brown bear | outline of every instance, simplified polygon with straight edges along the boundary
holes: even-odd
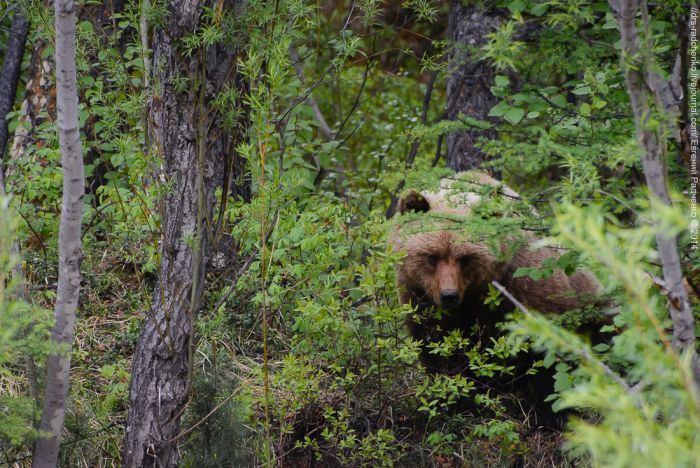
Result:
[[[535,239],[524,231],[503,237],[500,241],[480,238],[464,227],[471,217],[481,217],[480,221],[489,220],[479,208],[484,197],[495,198],[506,208],[521,197],[513,190],[483,173],[471,171],[443,179],[437,192],[408,191],[400,200],[398,206],[399,218],[390,240],[396,251],[404,252],[405,256],[396,267],[397,283],[401,303],[413,305],[415,311],[407,317],[407,325],[413,338],[422,341],[421,361],[431,372],[466,372],[469,364],[463,355],[445,358],[429,352],[430,343],[439,342],[455,328],[468,337],[476,329],[480,330],[476,341],[488,343],[502,333],[498,326],[514,308],[506,299],[495,309],[483,304],[491,282],[496,280],[528,308],[545,313],[559,314],[581,307],[599,294],[600,284],[590,272],[578,271],[569,276],[559,270],[546,279],[534,280],[527,276],[513,276],[519,267],[540,267],[545,260],[560,257],[559,249],[548,247],[534,247]],[[525,358],[531,365],[538,356],[530,354]],[[543,400],[552,391],[548,382],[549,393],[538,396]],[[539,379],[551,378],[543,375]]]

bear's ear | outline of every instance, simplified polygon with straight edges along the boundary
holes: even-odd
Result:
[[[404,195],[399,201],[398,208],[399,213],[402,214],[411,211],[419,213],[422,212],[428,212],[430,209],[430,205],[427,199],[421,194],[415,190],[412,189],[407,192]]]

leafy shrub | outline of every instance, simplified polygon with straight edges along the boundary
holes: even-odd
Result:
[[[7,453],[10,449],[30,442],[35,435],[34,420],[37,411],[35,397],[28,390],[37,384],[36,365],[34,360],[42,362],[48,352],[47,339],[50,316],[49,311],[30,304],[23,299],[23,293],[19,293],[24,287],[21,271],[18,267],[19,259],[13,248],[16,223],[9,206],[9,199],[0,196],[0,224],[3,228],[0,232],[0,431],[0,445]]]
[[[692,466],[697,463],[698,431],[700,427],[700,403],[687,356],[678,355],[670,346],[668,335],[669,318],[665,306],[666,299],[653,286],[650,275],[655,275],[654,268],[648,266],[655,260],[654,239],[655,229],[648,225],[631,228],[622,228],[615,219],[604,215],[599,208],[578,208],[572,205],[562,205],[557,220],[558,239],[581,250],[606,273],[605,286],[615,292],[619,309],[614,326],[625,330],[613,339],[612,346],[592,350],[589,344],[538,315],[526,314],[513,327],[516,336],[528,336],[550,355],[565,356],[574,366],[563,370],[569,376],[570,384],[561,388],[560,406],[590,411],[599,416],[593,420],[578,418],[571,422],[568,445],[574,454],[590,456],[595,464],[607,466],[653,465]],[[651,210],[640,214],[647,219],[664,219],[660,229],[667,233],[679,233],[685,229],[687,223],[680,209],[670,210],[654,206]]]

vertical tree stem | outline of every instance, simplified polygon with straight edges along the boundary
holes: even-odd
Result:
[[[641,10],[644,26],[649,22],[645,2],[638,0],[608,0],[619,27],[622,45],[622,64],[635,121],[637,139],[642,150],[642,162],[645,178],[651,195],[665,205],[672,205],[667,185],[666,140],[667,126],[658,124],[652,126],[650,119],[653,113],[661,114],[667,110],[661,97],[662,93],[661,86],[665,85],[655,72],[651,45],[645,37],[641,37],[636,23],[638,14]],[[700,365],[694,347],[694,320],[691,307],[684,286],[676,238],[658,230],[656,237],[659,257],[662,265],[665,285],[669,292],[668,308],[673,324],[673,334],[672,345],[676,351],[691,353],[694,381],[700,384]]]
[[[57,120],[63,171],[63,197],[58,239],[59,269],[58,288],[55,307],[55,322],[52,333],[52,342],[56,348],[48,358],[47,369],[47,387],[40,429],[48,435],[37,439],[32,467],[36,468],[53,467],[57,465],[61,433],[64,423],[66,402],[69,390],[70,352],[72,345],[81,278],[80,271],[81,253],[81,228],[84,187],[84,175],[78,116],[78,101],[76,71],[76,21],[74,0],[54,0],[55,14],[56,46]]]

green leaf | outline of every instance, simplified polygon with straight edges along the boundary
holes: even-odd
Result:
[[[516,270],[513,274],[513,278],[523,277],[528,275],[531,269],[527,268],[520,267],[516,269]]]
[[[558,94],[550,98],[550,101],[556,106],[560,108],[562,108],[566,107],[567,102],[566,97],[562,94]]]
[[[110,161],[113,166],[116,167],[120,166],[124,161],[124,157],[122,153],[115,153],[110,157]]]
[[[548,368],[552,366],[556,360],[556,355],[553,353],[547,353],[543,360],[543,367]]]
[[[110,378],[114,375],[115,371],[115,367],[111,365],[106,365],[101,367],[100,371],[102,375],[106,378]]]
[[[546,13],[549,7],[549,3],[541,3],[532,6],[531,10],[530,10],[533,15],[539,17]]]
[[[78,26],[79,31],[83,33],[93,32],[93,24],[88,21],[81,21]]]
[[[90,115],[89,111],[85,110],[87,109],[83,109],[79,111],[79,117],[80,125],[83,126],[89,117]]]
[[[580,105],[579,111],[580,113],[585,116],[590,116],[591,112],[591,108],[589,104],[588,103],[584,103]]]
[[[521,0],[513,0],[508,4],[508,8],[511,12],[516,13],[520,13],[524,11],[526,6],[524,2]]]
[[[495,80],[495,82],[496,86],[501,87],[505,87],[509,85],[510,81],[508,77],[503,75],[496,75]]]
[[[606,106],[607,102],[600,98],[596,96],[595,95],[592,99],[592,107],[595,109],[600,109]]]
[[[510,105],[506,102],[505,101],[501,101],[493,107],[491,109],[488,114],[489,117],[500,117],[504,115],[509,109],[511,109]]]
[[[516,125],[521,121],[525,114],[524,109],[518,108],[511,108],[504,114],[504,118],[511,124]]]
[[[586,95],[591,93],[591,87],[587,85],[583,85],[585,86],[578,87],[571,90],[572,93],[576,95]]]

